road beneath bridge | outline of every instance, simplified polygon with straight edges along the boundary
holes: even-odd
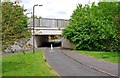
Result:
[[[86,76],[86,78],[89,76],[94,76],[92,77],[99,76],[100,78],[116,78],[114,77],[109,77],[112,76],[117,76],[118,74],[118,64],[116,64],[108,62],[95,59],[81,54],[79,54],[70,50],[67,50],[59,48],[54,48],[53,50],[49,50],[51,49],[49,48],[45,47],[47,48],[39,48],[39,49],[44,51],[45,53],[45,58],[46,58],[49,65],[61,76]],[[104,77],[100,77],[100,76],[106,76]]]

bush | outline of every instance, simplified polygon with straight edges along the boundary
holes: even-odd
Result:
[[[92,6],[86,5],[84,7],[80,4],[78,4],[77,8],[73,13],[70,19],[69,27],[68,25],[63,31],[63,36],[68,39],[76,45],[76,49],[84,50],[88,50],[105,51],[120,51],[120,36],[117,35],[118,30],[116,29],[117,23],[113,21],[115,18],[120,17],[120,12],[119,10],[120,6],[117,5],[120,5],[120,2],[101,2],[96,6],[93,2]]]

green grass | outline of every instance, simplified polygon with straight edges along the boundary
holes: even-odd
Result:
[[[92,57],[103,60],[115,63],[120,63],[119,59],[120,55],[119,53],[115,52],[101,52],[97,51],[99,52],[91,51],[81,51],[77,50],[76,52],[87,55],[88,56]]]
[[[2,70],[2,75],[5,76],[58,76],[58,74],[53,71],[52,68],[49,67],[47,63],[46,63],[44,58],[43,57],[43,53],[42,51],[38,51],[38,50],[33,54],[34,53],[20,54],[12,55],[8,56],[4,56],[2,59],[2,67],[3,65]]]
[[[55,42],[55,40],[50,40],[47,42]]]

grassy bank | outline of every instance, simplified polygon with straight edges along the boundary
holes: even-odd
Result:
[[[115,63],[120,63],[119,59],[120,55],[119,53],[115,52],[101,52],[97,51],[99,52],[91,51],[79,51],[77,50],[76,52],[87,55],[91,57],[92,57],[103,60]]]
[[[2,67],[3,65],[2,70],[2,75],[5,76],[57,76],[57,74],[49,67],[45,61],[45,59],[43,57],[43,52],[41,51],[35,51],[37,52],[33,54],[33,53],[22,54],[18,54],[9,56],[4,56],[2,59],[2,65],[3,63]]]

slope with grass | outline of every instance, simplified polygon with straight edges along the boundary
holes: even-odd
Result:
[[[119,59],[120,55],[119,53],[115,52],[107,52],[93,51],[83,51],[77,50],[76,52],[87,55],[91,57],[103,60],[115,63],[120,63]]]
[[[59,75],[55,73],[52,69],[52,68],[49,67],[46,62],[45,58],[43,58],[43,52],[38,50],[33,54],[34,53],[21,54],[17,54],[8,56],[4,56],[2,59],[2,65],[3,63],[2,67],[3,65],[2,70],[2,75],[5,76],[57,76]]]

